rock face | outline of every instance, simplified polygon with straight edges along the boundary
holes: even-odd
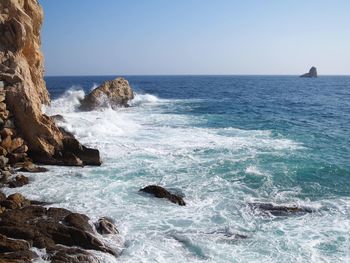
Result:
[[[317,71],[316,67],[311,67],[311,68],[308,73],[306,73],[300,76],[300,77],[307,78],[317,78],[318,74],[317,76]]]
[[[99,262],[97,258],[87,250],[95,250],[107,253],[116,256],[120,253],[121,244],[108,245],[104,240],[97,232],[93,224],[90,224],[90,218],[83,214],[73,213],[68,210],[60,208],[46,208],[39,205],[33,205],[32,201],[25,199],[21,194],[14,194],[7,197],[0,192],[0,262],[30,262],[39,256],[29,249],[35,247],[41,249],[45,248],[47,253],[47,260],[51,260],[51,262]],[[118,231],[113,223],[102,218],[97,224],[101,225],[104,221],[107,225],[102,235],[107,234],[117,235]]]
[[[43,77],[43,58],[40,48],[40,31],[43,19],[43,12],[37,0],[0,0],[0,103],[4,102],[5,105],[1,104],[0,125],[5,128],[16,129],[21,134],[29,149],[28,153],[35,161],[47,164],[58,164],[62,165],[67,164],[71,165],[96,164],[101,162],[95,162],[91,163],[81,159],[81,153],[87,149],[83,147],[79,147],[79,151],[75,152],[70,146],[65,144],[65,136],[50,117],[43,115],[41,109],[43,104],[50,104],[49,95]],[[12,160],[23,158],[25,154],[14,153]],[[99,151],[89,152],[89,155],[95,154],[94,159],[99,159]],[[22,142],[17,140],[14,146],[9,146],[11,150]],[[21,151],[27,150],[24,146]],[[71,151],[67,152],[68,147]],[[8,140],[7,143],[13,143]],[[11,120],[9,116],[13,116]]]
[[[165,198],[172,202],[181,206],[185,206],[186,204],[182,197],[179,196],[171,193],[163,187],[155,185],[150,185],[143,188],[139,190],[153,195],[158,198]]]
[[[116,79],[104,82],[104,83],[95,89],[81,101],[80,109],[86,111],[95,109],[102,106],[110,106],[114,108],[117,107],[128,107],[128,101],[132,100],[134,97],[133,91],[129,84],[127,80],[123,78],[116,78]]]

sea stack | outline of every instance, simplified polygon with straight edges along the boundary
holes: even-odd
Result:
[[[28,155],[35,161],[46,164],[71,165],[101,164],[98,151],[83,147],[71,137],[61,131],[56,125],[54,120],[42,113],[41,106],[50,104],[50,97],[44,79],[43,56],[40,49],[41,41],[40,32],[43,19],[43,12],[37,0],[0,0],[0,7],[0,101],[3,102],[2,108],[6,114],[0,115],[0,129],[9,128],[13,134],[20,134],[28,148]],[[24,153],[20,156],[16,153],[16,161],[22,161]],[[7,139],[9,145],[13,138]]]
[[[308,73],[306,73],[300,76],[300,77],[307,78],[316,78],[318,77],[317,72],[317,68],[315,67],[311,67],[311,68]]]
[[[123,107],[129,107],[128,102],[134,98],[134,93],[127,80],[120,77],[113,80],[106,81],[99,86],[95,89],[81,101],[80,109],[84,111],[94,110],[95,109],[101,107],[111,106],[112,108]]]

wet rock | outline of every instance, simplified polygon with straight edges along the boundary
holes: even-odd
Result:
[[[140,191],[148,193],[153,195],[158,198],[165,198],[172,202],[181,206],[185,206],[186,204],[182,197],[179,196],[171,193],[164,188],[160,186],[154,185],[149,185],[151,186],[147,186],[144,188],[140,189]]]
[[[79,263],[83,262],[92,263],[101,263],[95,256],[88,252],[84,250],[77,248],[66,247],[61,245],[57,245],[49,248],[48,247],[47,252],[49,255],[49,261],[50,259],[52,263]]]
[[[0,253],[13,252],[24,250],[28,250],[30,247],[29,243],[27,241],[10,239],[5,236],[0,234]]]
[[[6,166],[9,160],[9,159],[3,156],[0,156],[0,168],[2,168]]]
[[[109,218],[105,217],[102,218],[97,221],[96,225],[95,223],[96,229],[99,233],[103,235],[110,234],[117,234],[119,233],[116,226],[115,225],[113,220]]]
[[[41,173],[49,171],[48,170],[48,169],[44,167],[37,166],[30,162],[27,162],[23,163],[19,170],[21,172],[37,173]]]
[[[21,250],[19,251],[7,253],[0,253],[0,263],[32,263],[38,256],[37,254],[29,250]]]
[[[63,221],[63,223],[67,225],[67,226],[71,226],[86,232],[93,233],[93,229],[89,222],[90,218],[85,215],[77,213],[71,213],[65,217]]]
[[[27,153],[8,153],[9,163],[10,164],[12,165],[20,162],[25,162],[28,158]]]
[[[19,193],[14,193],[16,194],[9,195],[7,198],[8,201],[11,201],[15,203],[18,208],[20,208],[30,205],[30,201],[25,198],[24,197],[24,196]]]
[[[58,115],[54,115],[50,116],[55,122],[65,122],[65,118],[61,115],[57,114]]]
[[[20,208],[14,201],[10,200],[5,200],[0,202],[0,206],[5,208],[8,209],[15,209]]]
[[[12,174],[8,171],[1,171],[1,173],[0,182],[5,183],[7,182],[9,178]]]
[[[134,95],[132,90],[127,80],[123,78],[116,78],[116,79],[104,82],[104,83],[95,89],[81,101],[80,110],[93,110],[99,107],[107,106],[118,107],[124,106],[128,106],[128,101],[133,99]]]
[[[82,162],[83,165],[101,165],[102,163],[101,159],[100,158],[99,151],[95,149],[88,148],[80,144],[75,138],[71,137],[67,137],[63,139],[64,147],[66,153],[71,153],[75,155],[75,156],[79,156],[79,158]]]
[[[96,236],[94,231],[89,222],[89,217],[80,214],[72,213],[66,209],[54,208],[47,209],[40,206],[26,206],[25,208],[19,209],[6,210],[4,213],[0,214],[1,225],[0,226],[0,234],[7,236],[8,238],[21,239],[28,241],[29,243],[38,248],[52,248],[59,244],[70,247],[79,247],[85,249],[91,249],[112,254],[117,256],[117,252],[111,248]]]
[[[29,183],[29,181],[28,177],[27,177],[23,175],[19,175],[15,177],[15,179],[9,182],[8,183],[8,184],[10,188],[14,188],[21,187]]]
[[[294,214],[301,214],[310,213],[314,212],[311,209],[303,207],[294,206],[290,206],[276,205],[269,203],[251,203],[250,206],[255,209],[259,209],[259,210],[272,215],[275,216],[286,216]]]

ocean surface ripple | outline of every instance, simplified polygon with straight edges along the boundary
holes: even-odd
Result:
[[[301,79],[294,77],[230,76],[133,76],[127,77],[137,94],[130,107],[116,110],[105,108],[90,112],[78,112],[79,99],[104,80],[114,77],[96,77],[47,77],[46,81],[52,96],[52,105],[43,109],[48,115],[61,114],[67,121],[59,124],[73,133],[85,144],[99,149],[105,163],[100,167],[73,168],[69,167],[49,167],[50,173],[29,175],[32,183],[22,188],[27,198],[53,202],[54,205],[85,213],[94,219],[106,215],[115,219],[126,245],[120,258],[104,257],[103,262],[350,262],[350,77],[321,77],[317,79]],[[181,207],[160,199],[146,197],[137,191],[148,184],[159,184],[184,195],[187,206]],[[260,213],[248,204],[256,202],[307,207],[315,212],[306,214],[277,217]]]

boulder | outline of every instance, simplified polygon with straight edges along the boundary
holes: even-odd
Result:
[[[78,247],[82,249],[90,249],[108,253],[116,256],[118,252],[109,247],[103,240],[98,237],[89,223],[89,218],[85,215],[74,213],[62,208],[45,208],[41,206],[27,206],[20,209],[13,209],[7,210],[0,215],[1,224],[0,227],[0,234],[13,239],[21,239],[26,241],[36,247],[40,249],[46,248],[51,257],[61,250],[58,246],[72,247],[72,249]],[[85,255],[90,255],[89,251],[84,251]],[[73,250],[68,254],[74,256]]]
[[[15,179],[9,182],[8,183],[8,184],[10,188],[14,188],[21,187],[28,184],[29,182],[29,181],[28,177],[27,177],[23,175],[19,175],[15,177]]]
[[[150,185],[143,188],[139,190],[153,195],[158,198],[165,198],[172,202],[181,206],[185,206],[186,204],[182,197],[179,196],[171,193],[164,188],[160,186],[154,185]]]
[[[47,172],[48,170],[47,168],[43,167],[37,166],[30,162],[26,162],[22,164],[21,163],[20,169],[17,171],[23,172],[34,173],[38,173]]]
[[[85,111],[92,110],[97,109],[95,108],[101,107],[110,106],[114,108],[117,107],[123,107],[128,106],[128,101],[133,100],[134,96],[132,89],[129,84],[127,80],[123,78],[116,78],[116,79],[104,82],[104,83],[95,89],[81,101],[80,109]]]
[[[316,67],[311,67],[311,68],[308,73],[306,73],[300,76],[300,77],[307,78],[316,78],[318,77],[317,72],[317,71]]]
[[[115,225],[113,220],[109,218],[105,217],[104,217],[100,219],[99,219],[97,223],[95,225],[97,232],[103,235],[112,234],[117,234],[119,233],[116,226]]]

